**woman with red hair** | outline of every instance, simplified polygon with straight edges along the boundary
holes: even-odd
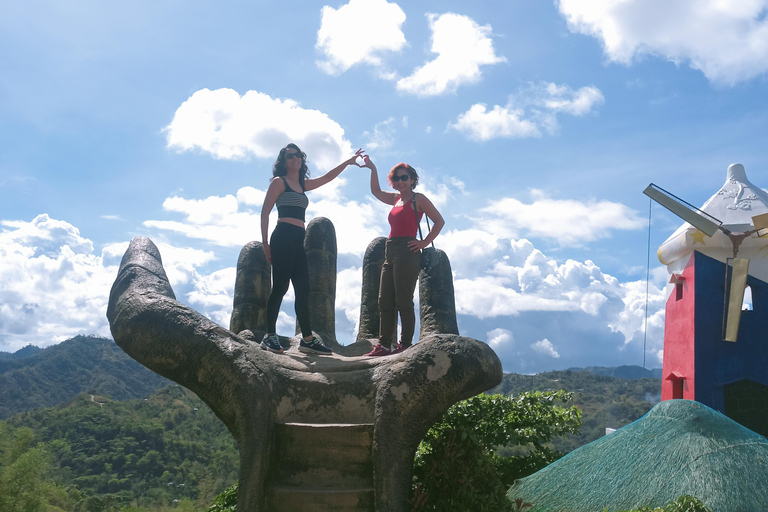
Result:
[[[388,183],[396,192],[381,191],[376,168],[368,155],[363,155],[364,167],[371,169],[371,192],[378,200],[394,206],[387,217],[392,229],[385,245],[385,260],[382,267],[380,279],[379,298],[380,324],[379,329],[379,342],[367,356],[384,356],[400,352],[411,346],[415,328],[415,318],[413,297],[421,266],[421,250],[428,246],[438,235],[444,225],[444,221],[440,213],[426,196],[413,192],[420,178],[413,167],[405,163],[396,164],[388,174]],[[416,238],[419,223],[423,214],[433,221],[434,225],[423,241]],[[401,320],[401,337],[394,350],[392,346],[396,333],[398,312]]]

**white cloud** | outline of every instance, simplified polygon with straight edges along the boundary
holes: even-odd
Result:
[[[248,91],[242,96],[232,89],[202,90],[196,92],[177,109],[171,122],[165,129],[168,148],[180,151],[201,150],[218,159],[245,160],[254,157],[274,159],[280,149],[290,142],[296,143],[308,156],[308,164],[313,175],[323,174],[353,153],[350,143],[344,136],[344,131],[339,124],[320,111],[302,108],[296,101],[289,99],[276,99],[257,91]]]
[[[514,343],[514,340],[512,332],[506,329],[498,328],[486,333],[488,344],[495,349],[498,349],[502,347],[508,346]]]
[[[577,116],[587,115],[604,102],[604,98],[600,90],[593,86],[583,87],[575,91],[565,85],[542,82],[524,87],[511,96],[506,106],[496,105],[489,111],[486,105],[481,103],[472,105],[469,110],[459,115],[454,123],[450,123],[447,127],[464,133],[472,140],[482,141],[498,138],[515,138],[540,137],[543,131],[552,134],[558,131],[557,115],[562,113]]]
[[[236,267],[228,267],[203,276],[195,272],[194,281],[194,289],[186,295],[190,305],[209,318],[228,329],[233,306],[234,288],[236,277]]]
[[[260,208],[265,192],[249,187],[238,190],[237,196],[229,195],[223,197],[213,196],[199,200],[182,198],[177,196],[167,198],[163,203],[163,210],[170,212],[182,213],[185,217],[183,221],[157,220],[147,220],[143,224],[148,227],[179,233],[188,237],[210,241],[222,246],[237,247],[260,237]],[[241,212],[241,204],[247,206],[258,204],[258,211],[247,209]],[[277,219],[272,218],[272,227]]]
[[[642,228],[645,222],[636,211],[622,204],[605,200],[584,202],[573,200],[561,200],[548,197],[535,189],[532,193],[534,201],[528,204],[514,198],[505,198],[490,202],[489,206],[480,210],[484,218],[477,224],[487,226],[486,231],[510,238],[518,238],[522,232],[530,237],[545,238],[557,241],[560,246],[580,246],[586,243],[610,236],[613,230],[634,230]]]
[[[0,236],[0,346],[4,350],[14,351],[30,343],[42,346],[79,334],[94,334],[105,335],[109,333],[105,316],[108,294],[117,271],[116,266],[104,266],[101,256],[94,254],[92,242],[81,236],[78,229],[68,223],[50,218],[47,214],[40,214],[30,222],[3,221]]]
[[[329,6],[323,6],[321,25],[317,37],[316,49],[324,55],[325,59],[317,62],[318,66],[328,74],[337,75],[358,64],[367,64],[379,67],[384,66],[380,55],[401,50],[407,43],[404,35],[400,28],[407,16],[396,3],[390,3],[385,0],[351,0],[336,10]],[[391,77],[391,73],[381,69],[382,75]]]
[[[351,267],[346,269],[341,270],[337,275],[336,298],[335,309],[343,313],[344,317],[352,326],[347,334],[353,341],[359,330],[360,305],[362,285],[362,267]],[[337,322],[337,338],[341,340],[344,337],[339,328],[341,323]]]
[[[211,196],[201,199],[187,199],[176,196],[165,199],[163,209],[167,212],[183,214],[182,220],[144,220],[144,226],[159,230],[181,234],[187,237],[202,240],[226,247],[240,247],[252,240],[260,240],[260,213],[265,191],[249,187],[242,187],[235,195]],[[309,193],[310,203],[307,211],[309,219],[321,216],[330,219],[335,226],[337,238],[337,249],[340,254],[362,255],[370,241],[387,232],[387,206],[373,199],[367,199],[361,202],[348,200],[342,193],[344,182],[337,178],[338,187],[326,186]],[[276,225],[277,215],[273,209],[270,216],[270,234]],[[319,190],[325,190],[326,194],[320,194]]]
[[[509,105],[502,107],[495,105],[492,110],[488,111],[486,105],[479,103],[471,106],[469,110],[459,115],[455,123],[451,123],[448,127],[467,134],[471,139],[481,141],[502,137],[507,138],[521,138],[542,136],[539,128],[535,122],[523,118],[524,112]]]
[[[621,301],[622,291],[619,281],[604,273],[592,261],[580,262],[572,260],[559,264],[528,243],[529,253],[522,264],[516,265],[508,263],[514,258],[493,261],[474,277],[455,277],[456,312],[481,318],[518,315],[522,312],[539,311],[564,312],[581,312],[594,317],[599,316],[604,303]]]
[[[768,21],[765,16],[768,5],[766,0],[723,1],[709,0],[559,0],[557,4],[571,31],[592,36],[600,40],[606,55],[612,61],[628,65],[639,56],[645,54],[662,57],[677,64],[686,62],[694,69],[702,71],[707,78],[714,83],[730,85],[756,77],[768,71]]]
[[[394,125],[395,120],[392,116],[384,121],[375,124],[372,132],[365,131],[362,136],[368,140],[365,144],[365,149],[369,151],[379,149],[386,149],[392,146],[396,134],[396,130]],[[404,126],[407,126],[407,118],[404,118]]]
[[[110,337],[106,314],[109,292],[116,276],[120,259],[128,246],[127,242],[107,245],[99,254],[95,252],[91,241],[81,236],[78,229],[67,222],[50,218],[47,214],[40,214],[30,222],[14,221],[2,221],[0,235],[0,350],[14,351],[30,343],[43,347],[79,334],[93,334]],[[233,269],[225,269],[208,276],[200,276],[197,269],[213,260],[213,253],[189,248],[174,247],[159,242],[158,248],[161,252],[166,273],[180,300],[187,300],[200,308],[205,313],[212,312],[210,317],[226,326],[228,322],[228,309],[225,317],[219,314],[219,307],[226,304],[230,310],[232,298],[224,299],[226,281],[231,278],[231,288],[234,284]]]
[[[559,358],[560,354],[556,351],[553,345],[549,340],[545,338],[532,344],[531,347],[536,352],[550,356],[554,358]]]
[[[615,332],[619,332],[624,336],[625,344],[634,339],[638,340],[644,338],[644,329],[647,329],[647,340],[651,342],[650,350],[659,350],[663,348],[659,342],[663,340],[665,317],[665,306],[667,298],[665,290],[657,287],[653,283],[649,283],[647,296],[649,316],[646,323],[645,315],[646,311],[646,283],[642,281],[622,283],[624,308],[608,325]]]
[[[481,77],[481,66],[494,64],[507,61],[504,57],[500,57],[495,54],[491,37],[492,29],[490,25],[481,26],[469,17],[452,13],[439,15],[433,14],[427,15],[432,34],[431,43],[431,50],[438,57],[418,68],[409,76],[397,81],[397,89],[412,94],[423,96],[432,96],[455,92],[459,85],[477,83]]]
[[[621,359],[621,352],[636,354],[643,339],[645,299],[643,282],[622,283],[590,261],[558,261],[539,250],[528,240],[500,234],[492,223],[482,221],[467,229],[454,229],[441,234],[436,244],[451,256],[456,302],[462,333],[485,339],[504,358],[506,371],[541,370],[558,357],[560,362],[606,356],[610,362]],[[90,241],[82,237],[74,226],[41,215],[31,223],[3,221],[0,244],[0,344],[15,350],[29,342],[44,346],[77,334],[109,334],[104,314],[108,293],[127,243],[112,244],[96,254]],[[386,233],[387,206],[373,200],[358,202],[346,200],[340,187],[338,197],[311,202],[317,213],[332,218],[337,232],[339,252],[346,266],[337,275],[337,337],[344,342],[353,340],[359,324],[361,274],[358,262],[371,239]],[[226,328],[231,314],[235,269],[229,266],[206,274],[215,259],[214,252],[169,245],[159,235],[156,239],[167,274],[179,299]],[[169,198],[163,205],[170,214],[183,216],[173,231],[198,234],[203,239],[224,245],[234,244],[232,232],[244,222],[258,223],[257,210],[264,192],[248,186],[231,195],[198,199]],[[653,354],[662,349],[664,289],[651,287],[648,327],[648,354]],[[293,334],[295,319],[291,316],[294,294],[289,288],[277,326],[281,334]],[[444,183],[430,181],[430,172],[423,172],[426,184],[436,191],[427,193],[450,203],[450,193],[443,190]],[[158,221],[148,221],[156,230],[168,227]],[[585,337],[590,339],[589,348],[578,345]],[[536,201],[547,199],[537,192]],[[557,348],[547,340],[558,340]]]

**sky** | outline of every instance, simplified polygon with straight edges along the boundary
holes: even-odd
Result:
[[[723,185],[728,165],[741,162],[753,184],[768,187],[765,135],[768,131],[768,0],[531,0],[391,2],[384,0],[250,2],[33,0],[5,3],[0,21],[0,351],[13,352],[29,344],[46,347],[83,333],[111,337],[105,314],[109,291],[130,239],[148,235],[157,245],[178,300],[228,328],[238,254],[244,243],[260,239],[259,214],[277,151],[291,141],[306,151],[311,175],[318,177],[363,147],[379,168],[380,183],[392,165],[408,161],[421,175],[418,190],[432,200],[447,222],[434,244],[451,259],[460,334],[488,343],[498,354],[506,372],[527,373],[588,366],[661,365],[667,272],[655,257],[656,249],[682,223],[641,193],[652,182],[699,206]],[[370,240],[388,234],[387,208],[369,193],[369,170],[350,166],[332,183],[309,193],[308,218],[327,217],[334,223],[338,238],[337,337],[344,344],[354,341],[359,313],[362,256]],[[280,335],[294,334],[293,294],[289,290],[277,325]]]

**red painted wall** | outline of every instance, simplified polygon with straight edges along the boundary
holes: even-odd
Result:
[[[676,291],[671,292],[666,305],[661,400],[667,400],[675,398],[695,399],[695,287],[694,258],[691,256],[682,274],[686,280],[676,286],[682,286],[682,295],[679,300]],[[684,378],[683,385],[683,397],[674,397],[674,389],[675,380],[680,377]]]

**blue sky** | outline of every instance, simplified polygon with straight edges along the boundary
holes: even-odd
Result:
[[[402,160],[414,165],[421,174],[421,191],[433,200],[448,222],[435,243],[452,259],[461,334],[491,343],[508,371],[526,373],[579,366],[643,364],[649,200],[641,191],[652,181],[699,206],[722,185],[728,164],[742,162],[753,184],[766,187],[768,1],[586,0],[481,2],[352,0],[347,3],[140,1],[13,2],[3,7],[0,35],[0,350],[15,351],[29,343],[45,347],[78,334],[109,335],[105,314],[108,292],[129,239],[147,235],[158,244],[178,299],[228,327],[237,256],[243,244],[259,238],[259,212],[277,150],[292,140],[308,153],[311,172],[317,177],[363,146],[383,172]],[[369,171],[350,166],[334,183],[311,193],[309,215],[330,217],[338,233],[337,335],[342,343],[353,340],[359,307],[362,254],[370,240],[388,233],[385,208],[368,193]],[[646,366],[661,366],[666,271],[652,255],[681,222],[655,205],[652,214]],[[283,335],[294,332],[290,291],[277,328]]]

